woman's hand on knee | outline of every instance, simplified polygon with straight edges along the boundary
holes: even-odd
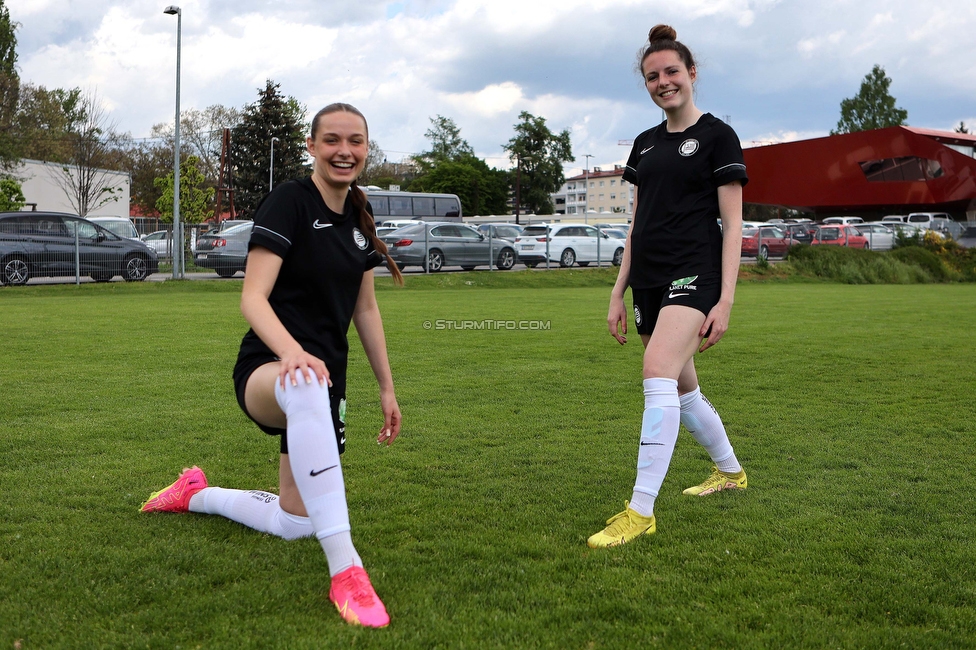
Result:
[[[281,358],[279,372],[280,387],[285,388],[287,380],[293,386],[297,386],[300,380],[309,385],[313,381],[313,377],[318,379],[320,385],[332,385],[328,370],[325,364],[322,360],[303,350],[286,355]]]

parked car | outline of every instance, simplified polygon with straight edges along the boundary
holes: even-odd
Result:
[[[597,261],[598,255],[597,241],[599,236],[599,261],[610,261],[614,266],[619,266],[623,258],[624,240],[614,239],[604,234],[600,234],[594,226],[582,224],[540,224],[526,227],[519,238],[515,241],[520,260],[531,268],[546,261],[548,238],[548,259],[552,262],[558,262],[561,267],[570,267],[577,263],[582,267]]]
[[[601,232],[605,233],[611,238],[615,239],[626,240],[628,235],[627,231],[622,230],[614,228],[601,228]]]
[[[964,226],[958,222],[951,219],[939,218],[935,218],[930,223],[928,228],[945,236],[949,236],[957,240],[962,234],[964,230]]]
[[[767,259],[771,256],[783,257],[794,242],[787,231],[778,225],[755,228],[743,228],[741,255]]]
[[[140,241],[123,238],[96,224],[75,215],[47,212],[0,212],[0,282],[11,285],[23,285],[32,277],[55,277],[76,276],[76,251],[79,275],[91,277],[97,281],[108,281],[118,274],[128,281],[141,281],[158,271],[158,258],[155,252]]]
[[[491,237],[504,239],[513,244],[515,240],[521,233],[524,227],[518,224],[502,223],[485,223],[477,225],[477,231],[489,237],[489,231]]]
[[[127,218],[114,216],[95,216],[87,218],[88,220],[99,225],[120,237],[128,239],[141,240],[139,234],[131,220]]]
[[[789,238],[792,239],[794,244],[809,244],[812,239],[812,233],[815,229],[814,225],[810,222],[805,222],[801,223],[788,223],[778,226],[786,232]]]
[[[907,215],[887,215],[882,217],[881,222],[884,223],[906,223]]]
[[[823,219],[823,224],[859,224],[864,223],[863,218],[854,216],[841,216],[837,217],[830,217]]]
[[[885,224],[891,227],[895,235],[896,243],[900,232],[901,236],[915,237],[922,237],[927,229],[923,227],[915,224],[890,222],[890,223]]]
[[[210,232],[218,233],[223,232],[244,224],[251,224],[253,227],[253,222],[250,220],[226,219],[217,224]]]
[[[894,230],[890,227],[891,221],[887,224],[880,222],[858,224],[857,229],[868,239],[868,247],[874,250],[889,250],[893,248],[895,239]]]
[[[500,238],[489,238],[468,225],[443,222],[414,222],[409,225],[383,237],[392,258],[401,270],[407,266],[421,266],[432,272],[440,271],[446,266],[459,266],[465,270],[472,270],[478,266],[487,266],[491,258],[494,267],[503,270],[510,270],[519,258],[512,243]]]
[[[624,233],[628,233],[630,229],[631,225],[630,223],[601,223],[595,224],[598,228],[605,229],[614,229],[623,231]]]
[[[419,220],[407,219],[387,219],[377,223],[380,225],[387,227],[399,228],[416,224]]]
[[[197,240],[194,255],[194,263],[200,267],[213,269],[221,277],[231,277],[239,271],[245,271],[248,249],[248,245],[253,225],[253,221],[245,221],[220,232],[211,232],[200,236]]]
[[[971,248],[976,247],[976,227],[968,226],[957,240],[957,241],[960,246],[967,248]]]
[[[922,227],[931,229],[932,222],[936,219],[952,220],[948,213],[940,212],[921,212],[919,213],[910,213],[906,219],[906,223],[922,226]]]
[[[170,257],[170,247],[172,236],[170,231],[162,230],[164,231],[157,231],[142,236],[141,239],[145,244],[156,252],[159,257]]]
[[[828,245],[845,246],[853,248],[869,248],[869,242],[860,232],[855,226],[839,224],[824,224],[819,226],[813,236],[811,245]]]
[[[381,238],[384,236],[393,233],[400,228],[394,227],[380,226],[376,228],[377,236]]]

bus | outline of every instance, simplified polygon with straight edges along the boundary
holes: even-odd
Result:
[[[459,196],[452,194],[403,192],[363,188],[373,209],[376,224],[381,225],[386,221],[421,220],[462,222],[461,202]]]

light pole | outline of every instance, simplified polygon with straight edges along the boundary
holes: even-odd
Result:
[[[174,197],[173,220],[174,227],[173,236],[173,279],[182,279],[184,275],[184,241],[180,219],[180,71],[181,49],[181,8],[171,4],[164,9],[164,13],[168,15],[176,15],[178,20],[177,39],[176,88],[176,101],[174,147]]]
[[[273,188],[273,180],[274,158],[274,143],[280,139],[274,135],[271,139],[270,159],[269,180],[269,194]]]
[[[590,154],[584,154],[585,162],[585,176],[584,187],[585,191],[584,206],[584,223],[588,223],[588,201],[589,193],[588,174],[589,168],[588,162],[589,158],[594,156]]]

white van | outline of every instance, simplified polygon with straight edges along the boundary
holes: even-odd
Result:
[[[140,241],[140,237],[131,219],[114,216],[93,216],[86,219],[101,226],[120,237]]]
[[[907,222],[927,229],[931,229],[934,220],[939,219],[951,220],[949,213],[926,213],[911,213],[908,215]]]
[[[849,216],[843,216],[841,217],[829,217],[824,219],[822,223],[829,224],[835,224],[854,225],[864,223],[864,221],[861,217]]]

